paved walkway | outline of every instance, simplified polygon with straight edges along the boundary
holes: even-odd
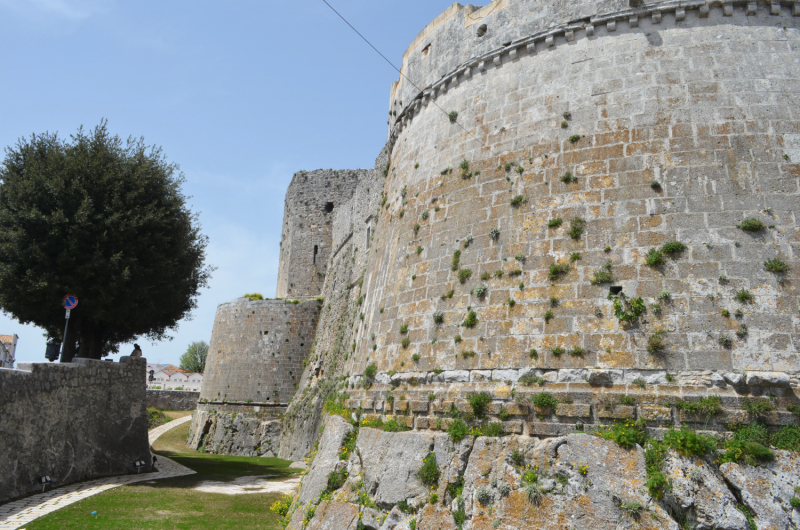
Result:
[[[158,454],[156,465],[158,472],[132,475],[126,475],[107,477],[74,484],[58,488],[17,501],[0,506],[0,530],[15,530],[36,519],[66,506],[102,492],[116,487],[140,482],[194,474],[194,471]],[[167,431],[191,420],[191,415],[170,422],[148,432],[149,444],[153,444],[157,438]]]

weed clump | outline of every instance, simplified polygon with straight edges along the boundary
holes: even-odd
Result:
[[[571,238],[576,240],[579,239],[583,232],[586,221],[578,217],[574,217],[570,222],[570,226],[569,235]]]
[[[607,283],[612,283],[614,279],[612,272],[612,266],[610,262],[607,262],[602,269],[595,270],[593,274],[593,278],[589,281],[593,285],[599,285]]]
[[[753,218],[746,218],[736,227],[743,230],[751,232],[757,232],[762,231],[766,229],[766,225],[761,221],[757,219]]]
[[[520,206],[523,202],[527,202],[524,196],[522,195],[517,195],[510,200],[510,204],[512,207],[516,207]]]
[[[577,177],[573,175],[570,171],[567,171],[560,179],[562,183],[568,184],[572,183],[577,182]]]
[[[462,269],[458,271],[458,273],[459,283],[463,284],[471,277],[472,273],[471,269]]]
[[[774,258],[764,262],[764,267],[768,272],[777,273],[785,273],[790,269],[789,265],[779,258]]]
[[[418,473],[420,479],[426,486],[437,486],[440,474],[435,454],[431,451],[423,460],[423,464]]]
[[[571,269],[571,265],[564,263],[561,264],[557,263],[552,263],[549,269],[548,276],[549,281],[554,281],[558,280],[561,276],[566,275]]]
[[[475,326],[479,321],[477,315],[475,311],[470,311],[465,319],[462,323],[463,327],[471,328]]]

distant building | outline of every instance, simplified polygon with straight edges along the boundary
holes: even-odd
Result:
[[[201,391],[203,380],[203,374],[187,372],[173,365],[148,364],[147,368],[148,376],[147,387],[151,389],[173,390],[180,389],[190,391]],[[153,370],[153,381],[149,381],[149,375],[151,370]]]
[[[15,333],[11,335],[0,335],[0,368],[13,368],[15,361],[15,354],[17,342],[19,338]]]

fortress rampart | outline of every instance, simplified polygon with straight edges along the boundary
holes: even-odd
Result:
[[[242,298],[220,306],[217,311],[206,366],[207,374],[200,396],[203,408],[228,409],[235,411],[260,407],[282,410],[291,399],[314,337],[320,305],[318,300],[274,300],[252,301]]]
[[[356,172],[325,218],[326,263],[309,280],[306,259],[320,204],[329,204],[328,191],[314,191],[314,202],[305,204],[296,190],[320,190],[329,172],[294,180],[287,197],[279,292],[321,294],[324,301],[305,370],[285,414],[279,454],[295,459],[305,456],[316,441],[326,400],[338,395],[354,411],[396,417],[416,429],[440,429],[475,391],[491,394],[490,418],[505,422],[507,431],[543,437],[626,418],[642,419],[654,430],[689,422],[700,428],[724,431],[731,422],[751,420],[751,400],[769,400],[767,422],[774,426],[792,421],[800,374],[798,355],[797,211],[800,188],[800,75],[797,2],[667,2],[498,0],[484,7],[453,5],[421,32],[403,57],[403,76],[393,85],[389,141],[372,170]],[[714,418],[695,422],[680,404],[710,397],[721,401]],[[537,410],[531,399],[545,392],[559,401],[551,410]],[[298,282],[286,279],[296,269]]]

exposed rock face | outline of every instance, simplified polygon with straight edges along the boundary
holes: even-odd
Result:
[[[301,530],[304,519],[315,509],[307,528],[348,528],[359,519],[367,530],[408,530],[413,525],[420,530],[456,530],[460,520],[464,530],[582,529],[599,530],[625,528],[723,530],[749,530],[748,518],[736,507],[743,505],[753,514],[758,529],[793,530],[797,527],[797,510],[792,510],[790,500],[800,482],[800,454],[776,450],[776,461],[758,468],[728,463],[717,468],[712,459],[686,458],[672,451],[667,454],[663,471],[672,482],[663,499],[654,499],[648,492],[644,450],[638,446],[627,450],[610,441],[586,434],[575,434],[543,440],[524,436],[488,437],[466,437],[455,445],[446,433],[416,432],[385,432],[370,428],[360,428],[355,450],[346,465],[350,475],[345,486],[330,494],[331,502],[318,500],[323,491],[319,478],[346,464],[333,457],[338,453],[335,440],[343,440],[348,424],[336,417],[329,419],[309,475],[304,480],[288,529]],[[424,456],[435,453],[441,477],[433,489],[423,484],[418,475]],[[461,497],[453,498],[452,487],[461,484]],[[524,473],[535,473],[535,479],[524,480]],[[431,493],[436,493],[439,499],[431,503]]]
[[[720,468],[724,476],[745,505],[749,507],[753,513],[756,525],[760,529],[788,530],[799,528],[800,516],[797,509],[792,510],[789,504],[790,499],[798,495],[795,490],[800,484],[800,454],[783,451],[776,451],[776,461],[759,467],[748,466],[731,463],[723,464]]]
[[[304,503],[317,498],[321,495],[327,484],[327,475],[336,468],[340,461],[339,456],[339,450],[346,435],[352,431],[353,427],[337,416],[332,416],[328,422],[320,441],[317,453],[303,481],[303,485],[299,497],[299,502]]]
[[[273,457],[277,456],[280,438],[280,420],[273,416],[245,413],[214,413],[198,410],[193,415],[187,445],[198,450],[202,446],[206,452],[218,454],[227,454],[239,456],[262,456]]]
[[[746,517],[736,508],[737,500],[725,484],[722,474],[704,461],[681,458],[671,450],[666,460],[664,473],[672,479],[672,487],[665,501],[679,513],[684,513],[692,527],[698,530],[748,530],[749,526]]]

